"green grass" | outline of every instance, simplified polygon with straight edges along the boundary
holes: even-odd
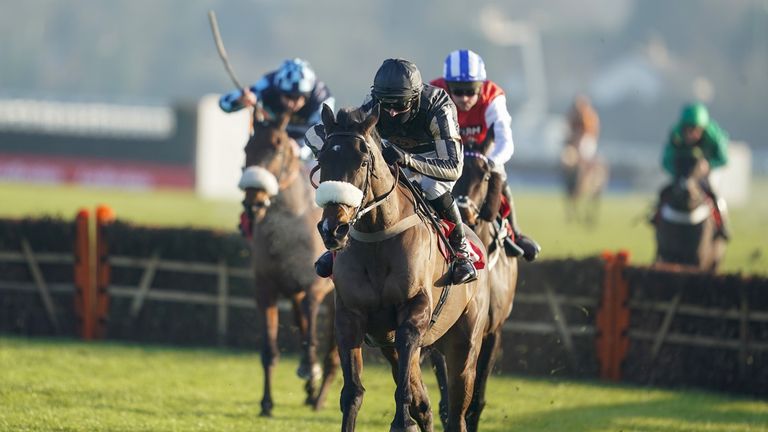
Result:
[[[49,215],[72,218],[80,207],[93,208],[99,204],[109,204],[120,219],[140,224],[208,227],[234,231],[241,205],[234,201],[208,201],[197,198],[192,192],[168,191],[145,192],[65,186],[52,186],[0,183],[0,217],[15,217]],[[533,192],[520,190],[515,191],[519,217],[523,231],[538,240],[543,247],[542,258],[580,257],[598,254],[604,250],[626,249],[630,251],[633,263],[646,264],[652,260],[655,247],[652,228],[642,220],[655,198],[654,194],[607,195],[602,203],[599,226],[593,229],[565,223],[562,198],[556,191]],[[754,181],[752,192],[752,202],[747,207],[731,209],[730,222],[733,239],[730,243],[721,271],[768,274],[768,201],[760,199],[768,194],[768,179]]]
[[[258,354],[208,349],[176,349],[113,343],[97,343],[0,337],[0,431],[244,431],[298,431],[305,432],[338,430],[340,422],[338,399],[341,379],[337,379],[326,408],[317,414],[302,405],[301,383],[294,373],[298,362],[292,357],[283,357],[277,367],[274,390],[276,408],[272,420],[258,417],[262,378]],[[592,383],[496,376],[489,383],[488,403],[481,425],[483,431],[607,431],[713,431],[731,432],[768,430],[768,402],[693,391],[684,392]],[[367,364],[363,377],[366,393],[358,423],[358,431],[386,431],[393,414],[393,385],[391,376],[383,366]],[[437,402],[436,387],[432,373],[426,373],[426,379],[433,402]]]

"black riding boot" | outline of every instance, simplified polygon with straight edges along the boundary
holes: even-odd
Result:
[[[443,195],[429,202],[437,212],[440,217],[454,223],[455,227],[448,239],[450,244],[456,255],[452,264],[452,282],[455,284],[461,284],[473,281],[477,278],[477,272],[471,260],[471,247],[466,237],[458,206],[449,191]]]
[[[510,206],[510,212],[507,219],[514,233],[514,244],[509,237],[505,241],[510,244],[505,245],[507,250],[513,252],[511,255],[514,256],[514,250],[516,248],[522,250],[522,256],[529,262],[534,261],[541,250],[541,249],[537,242],[521,233],[517,224],[515,208],[509,183],[504,182],[503,193],[507,200]]]
[[[330,251],[326,251],[320,256],[314,264],[315,270],[317,275],[323,278],[327,278],[331,276],[333,271],[333,255]]]

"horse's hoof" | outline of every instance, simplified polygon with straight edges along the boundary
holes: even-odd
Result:
[[[297,376],[303,380],[310,380],[317,381],[322,375],[322,369],[319,364],[315,363],[310,368],[309,363],[301,362],[296,372]]]
[[[325,404],[324,401],[318,399],[314,401],[312,405],[312,409],[315,411],[321,411],[324,407]]]
[[[261,417],[272,417],[272,413],[271,410],[262,410],[259,415]]]

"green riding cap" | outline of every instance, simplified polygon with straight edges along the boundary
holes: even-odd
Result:
[[[709,123],[710,119],[707,107],[700,103],[685,105],[681,113],[680,124],[683,126],[692,126],[705,128]]]

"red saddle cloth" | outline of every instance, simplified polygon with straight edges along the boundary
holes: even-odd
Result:
[[[499,217],[503,219],[508,217],[511,211],[511,207],[504,193],[500,194],[501,198],[501,202],[499,210]]]
[[[475,256],[471,257],[474,267],[478,270],[485,268],[485,257],[480,248],[470,239],[468,239],[473,252]],[[456,225],[451,222],[446,220],[440,220],[441,224],[442,230],[446,238],[448,238],[452,232]],[[447,262],[450,258],[445,245],[438,236],[438,244],[440,252]]]

